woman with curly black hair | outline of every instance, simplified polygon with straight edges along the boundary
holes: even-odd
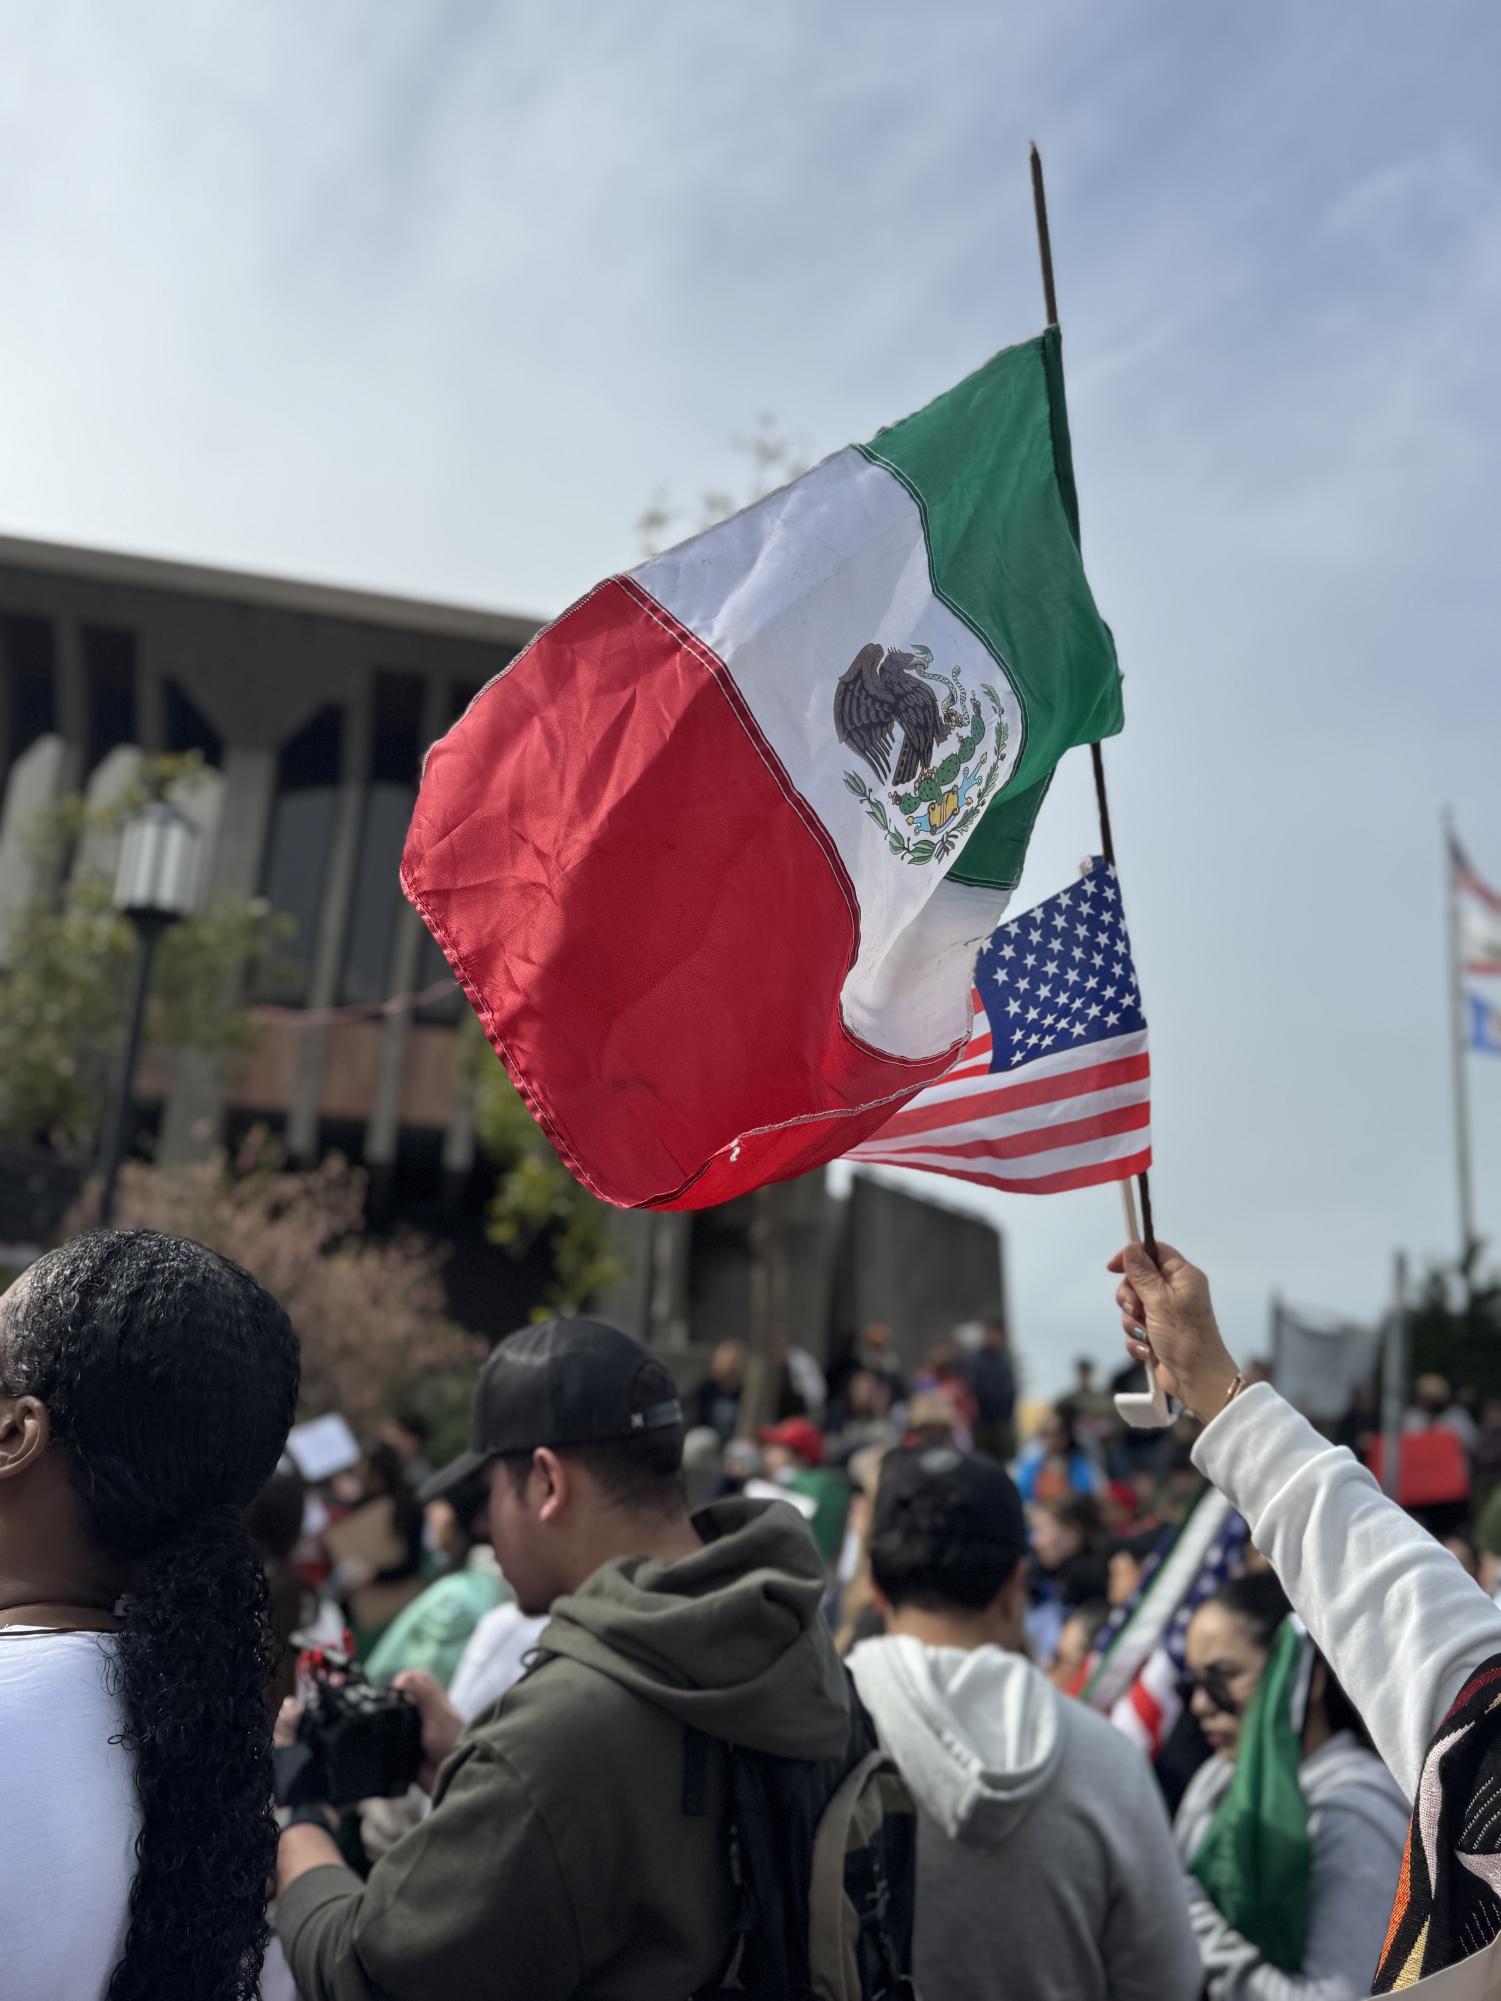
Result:
[[[0,1741],[4,1754],[0,1848],[5,1924],[0,1940],[0,1992],[46,2001],[253,2001],[267,1935],[263,1898],[275,1856],[265,1684],[268,1667],[265,1578],[243,1512],[275,1467],[294,1414],[299,1376],[298,1342],[284,1311],[247,1273],[195,1243],[140,1230],[89,1234],[38,1260],[0,1301]]]

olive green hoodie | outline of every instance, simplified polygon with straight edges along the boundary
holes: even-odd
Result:
[[[555,1656],[473,1723],[439,1776],[433,1813],[376,1865],[365,1885],[346,1868],[320,1868],[299,1877],[282,1900],[277,1923],[304,2001],[615,2001],[687,1997],[719,1974],[730,1956],[733,1907],[726,1870],[727,1744],[818,1762],[844,1757],[851,1732],[849,1687],[819,1611],[826,1573],[809,1532],[790,1505],[726,1501],[694,1517],[705,1548],[672,1564],[630,1557],[613,1560],[555,1606],[541,1648]],[[702,1801],[685,1784],[685,1739],[690,1728],[711,1740]]]

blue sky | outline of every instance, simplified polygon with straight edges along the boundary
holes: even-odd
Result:
[[[1087,564],[1127,668],[1127,734],[1108,751],[1122,870],[1155,1041],[1158,1226],[1211,1268],[1234,1345],[1257,1346],[1269,1291],[1360,1314],[1379,1306],[1395,1245],[1437,1254],[1454,1239],[1438,814],[1450,802],[1478,864],[1501,879],[1501,676],[1497,665],[1501,276],[1501,15],[1487,0],[1210,7],[1131,0],[730,5],[410,0],[402,7],[53,2],[7,15],[0,68],[0,239],[6,244],[0,528],[547,613],[637,554],[634,519],[659,487],[682,500],[744,479],[731,441],[768,410],[817,456],[905,412],[1041,321],[1025,157],[1035,135],[1048,166]],[[1120,1235],[1114,1191],[993,1205],[1007,1231],[1013,1313],[1036,1388],[1054,1388],[1076,1349],[1113,1353],[1116,1329],[1100,1267]],[[1075,756],[1052,793],[1020,900],[1055,889],[1094,841],[1086,759]],[[1501,1062],[1472,1059],[1482,1223],[1501,1244]]]

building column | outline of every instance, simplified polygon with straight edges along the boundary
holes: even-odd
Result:
[[[370,1175],[372,1205],[378,1212],[386,1200],[394,1173],[399,1145],[401,1101],[407,1043],[412,1017],[411,1008],[400,1008],[382,1020],[375,1087],[365,1135],[365,1162]],[[388,993],[394,996],[411,994],[416,990],[426,932],[419,915],[402,897],[390,959]],[[426,683],[420,732],[423,745],[433,744],[442,732],[447,716],[447,693],[443,681],[434,675]],[[463,1090],[459,1079],[455,1090]]]
[[[453,1102],[445,1129],[441,1160],[445,1190],[451,1196],[456,1195],[466,1181],[474,1163],[477,1143],[472,1092],[466,1088],[462,1077],[456,1077]]]
[[[58,869],[52,864],[45,865],[34,849],[36,822],[61,796],[68,749],[60,736],[50,733],[35,740],[7,771],[0,794],[0,968],[8,964],[9,932],[16,917],[35,897],[58,888]]]
[[[153,657],[148,631],[138,627],[135,631],[135,675],[136,741],[149,756],[165,752],[167,735],[164,675]]]
[[[88,704],[81,624],[77,617],[59,616],[54,625],[54,678],[58,731],[68,748],[60,790],[64,793],[82,790],[88,775],[84,768],[88,726]]]
[[[345,951],[367,789],[373,716],[369,682],[345,705],[341,782],[307,1002],[309,1010],[327,1008],[336,1004]],[[317,1158],[323,1071],[329,1031],[327,1025],[308,1025],[299,1029],[287,1126],[287,1149],[294,1160],[310,1166]]]
[[[50,799],[36,799],[37,808],[83,791],[86,779],[85,757],[88,728],[88,707],[80,622],[74,617],[62,614],[53,623],[54,653],[54,692],[58,750],[53,758],[38,762],[38,777],[44,763]],[[60,843],[32,864],[32,892],[47,898],[59,898],[70,859],[66,843]]]
[[[210,894],[233,892],[250,899],[257,892],[273,803],[277,758],[275,749],[230,747],[225,754],[218,836],[206,871]],[[173,1056],[173,1081],[164,1110],[159,1155],[164,1164],[180,1164],[205,1155],[222,1137],[224,1098],[223,1060],[198,1051],[180,1050]]]

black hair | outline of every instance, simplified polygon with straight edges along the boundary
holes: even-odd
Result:
[[[274,1470],[296,1410],[299,1346],[285,1312],[246,1272],[197,1244],[145,1230],[92,1232],[39,1259],[10,1300],[0,1338],[0,1393],[40,1400],[83,1508],[86,1532],[126,1578],[122,1625],[111,1649],[111,1677],[124,1713],[120,1740],[133,1759],[141,1817],[124,1950],[105,1991],[108,2001],[253,2001],[268,1934],[263,1902],[277,1847],[271,1804],[270,1719],[263,1699],[270,1658],[264,1572],[244,1512]]]
[[[378,1580],[391,1581],[415,1574],[421,1563],[425,1523],[423,1507],[409,1480],[405,1464],[395,1447],[385,1440],[372,1445],[365,1455],[367,1467],[376,1476],[378,1493],[389,1499],[395,1532],[406,1552],[405,1559],[377,1573]]]
[[[1086,1648],[1091,1648],[1112,1616],[1112,1608],[1105,1598],[1091,1598],[1069,1610],[1066,1623],[1077,1623],[1082,1627]]]
[[[1057,1403],[1050,1415],[1051,1420],[1061,1424],[1064,1432],[1067,1451],[1071,1456],[1080,1450],[1077,1428],[1078,1414],[1077,1408],[1070,1399],[1064,1398]]]
[[[1291,1612],[1291,1603],[1275,1574],[1267,1570],[1244,1573],[1223,1583],[1206,1602],[1217,1604],[1242,1619],[1253,1632],[1258,1648],[1269,1653],[1282,1622]],[[1365,1747],[1371,1748],[1371,1739],[1362,1719],[1325,1658],[1321,1655],[1327,1675],[1321,1702],[1331,1734],[1349,1730]]]
[[[559,1457],[581,1468],[599,1487],[607,1501],[626,1512],[671,1519],[688,1509],[682,1470],[684,1431],[680,1424],[646,1431],[616,1440],[557,1448]],[[524,1490],[534,1459],[532,1450],[499,1456],[517,1495]]]
[[[607,1500],[622,1511],[670,1520],[688,1511],[688,1500],[682,1469],[685,1427],[680,1423],[656,1426],[600,1443],[557,1447],[558,1455],[581,1468],[596,1483]],[[663,1399],[663,1370],[655,1357],[643,1358],[628,1396],[627,1409],[630,1414],[651,1409]],[[499,1455],[517,1495],[524,1491],[534,1455],[531,1450]]]
[[[247,1511],[247,1528],[264,1559],[284,1561],[290,1557],[301,1537],[306,1505],[306,1485],[300,1472],[288,1461],[284,1461],[261,1487]]]
[[[1109,1555],[1125,1554],[1138,1564],[1144,1564],[1156,1551],[1163,1538],[1163,1531],[1160,1527],[1135,1531],[1115,1539],[1110,1545]]]
[[[391,1422],[398,1428],[417,1440],[420,1446],[426,1444],[430,1434],[430,1426],[426,1417],[418,1410],[410,1406],[402,1406],[393,1412]]]
[[[1274,1573],[1268,1570],[1248,1572],[1228,1579],[1217,1588],[1207,1602],[1218,1605],[1242,1620],[1252,1631],[1257,1647],[1264,1652],[1270,1651],[1279,1628],[1291,1611],[1290,1601]]]
[[[978,1540],[964,1533],[963,1500],[937,1483],[892,1498],[891,1511],[894,1517],[870,1538],[871,1575],[883,1595],[895,1609],[982,1611],[991,1604],[1025,1558],[1026,1551],[1015,1543]]]
[[[246,1512],[246,1527],[262,1560],[268,1591],[267,1615],[274,1649],[272,1672],[264,1695],[273,1724],[283,1701],[295,1693],[297,1660],[292,1638],[306,1622],[311,1609],[311,1598],[290,1559],[300,1539],[306,1506],[306,1484],[291,1459],[285,1459],[262,1487]]]
[[[482,1470],[450,1490],[444,1497],[453,1513],[460,1537],[467,1545],[486,1540],[485,1517],[488,1506],[488,1483]]]
[[[1098,1500],[1093,1495],[1072,1491],[1034,1504],[1038,1512],[1046,1513],[1062,1526],[1076,1529],[1085,1540],[1086,1546],[1098,1544],[1103,1533],[1103,1520]]]

